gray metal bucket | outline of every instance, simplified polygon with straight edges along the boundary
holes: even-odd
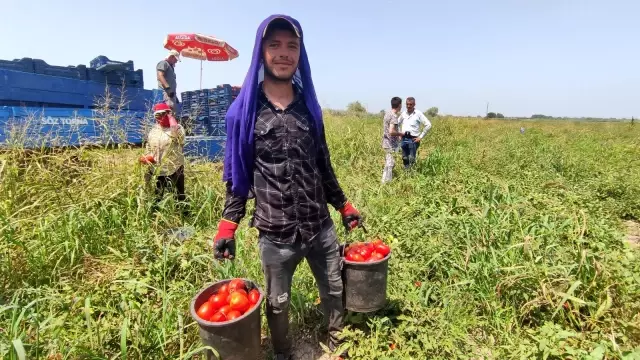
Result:
[[[199,334],[202,342],[205,346],[209,346],[216,350],[221,357],[217,357],[211,350],[205,350],[206,360],[248,360],[259,359],[261,354],[261,311],[264,295],[261,289],[252,281],[243,279],[248,290],[257,289],[260,293],[260,299],[257,305],[240,317],[229,322],[217,323],[206,321],[199,318],[196,313],[197,309],[215,293],[222,285],[229,283],[232,279],[227,279],[209,285],[198,293],[191,302],[190,309],[191,317],[199,324]]]
[[[387,302],[387,290],[388,262],[391,256],[391,251],[384,259],[373,262],[352,262],[343,257],[343,267],[342,274],[344,287],[345,305],[346,309],[354,312],[367,313],[376,311],[384,307]],[[344,250],[340,252],[344,255]]]

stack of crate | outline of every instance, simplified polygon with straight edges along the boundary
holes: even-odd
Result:
[[[181,93],[182,105],[182,117],[188,125],[187,134],[194,135],[222,136],[226,134],[225,122],[225,118],[227,111],[231,104],[238,96],[240,88],[228,84],[224,84],[211,89],[206,89],[193,91],[189,91]]]
[[[210,132],[210,128],[208,116],[209,108],[207,100],[208,96],[208,89],[203,90],[189,91],[181,93],[182,105],[181,103],[182,115],[181,113],[182,118],[186,120],[187,128],[187,132],[191,135],[208,135]]]

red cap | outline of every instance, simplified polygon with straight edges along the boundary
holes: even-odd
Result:
[[[154,113],[154,115],[160,112],[170,112],[171,110],[171,109],[166,103],[162,102],[155,105],[153,109]]]

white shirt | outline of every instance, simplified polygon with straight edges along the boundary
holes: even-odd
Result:
[[[398,119],[398,123],[400,127],[403,134],[407,132],[411,135],[422,139],[430,129],[432,126],[431,122],[426,117],[421,111],[414,109],[413,113],[409,115],[405,109],[402,113]],[[420,131],[420,127],[421,123],[424,127],[421,133]]]
[[[155,124],[148,134],[147,151],[153,155],[156,162],[155,166],[159,167],[159,171],[158,175],[167,176],[174,174],[180,166],[183,166],[185,162],[183,152],[185,133],[184,128],[178,123],[178,129],[177,136],[172,135],[171,129],[162,127],[158,124]]]

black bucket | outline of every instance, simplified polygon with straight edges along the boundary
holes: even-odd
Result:
[[[387,302],[387,292],[388,262],[391,255],[391,251],[385,258],[374,262],[352,262],[343,257],[343,266],[342,275],[344,287],[345,305],[346,309],[354,312],[365,313],[373,312],[379,310],[385,306]],[[340,253],[344,254],[343,248]]]
[[[199,334],[203,345],[211,347],[217,351],[220,357],[218,357],[209,349],[205,350],[206,360],[248,360],[259,359],[261,354],[261,311],[264,295],[260,288],[253,282],[242,278],[248,291],[256,288],[260,293],[258,304],[240,317],[231,321],[218,323],[203,320],[196,313],[197,309],[215,293],[223,285],[229,283],[232,279],[227,279],[211,284],[198,293],[192,301],[190,307],[191,317],[199,324]]]

